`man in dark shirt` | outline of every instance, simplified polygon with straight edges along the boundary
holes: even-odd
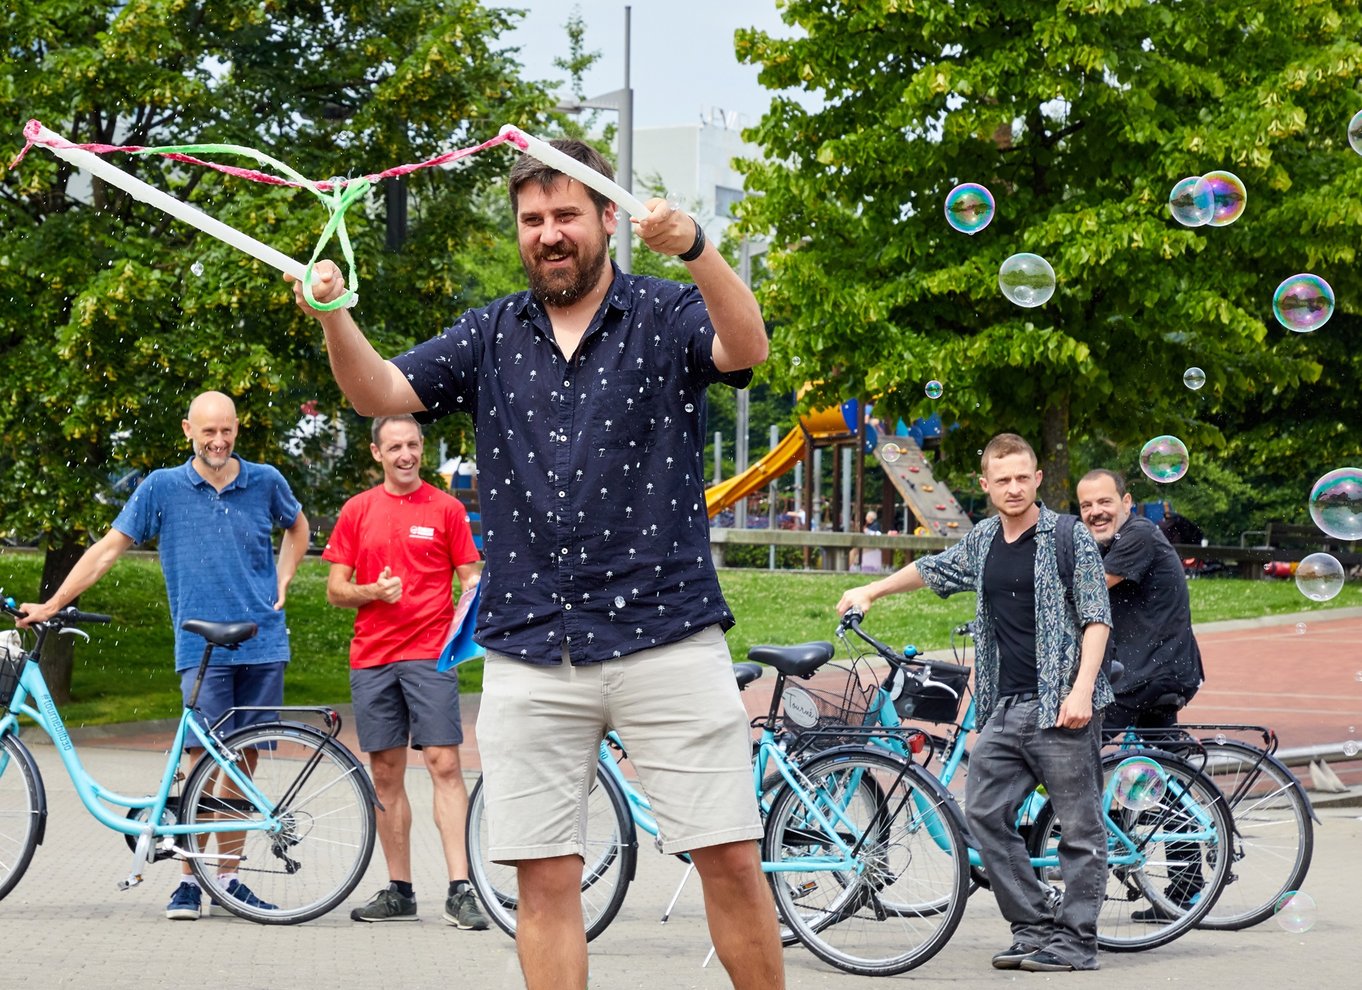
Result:
[[[530,289],[464,314],[450,328],[390,362],[382,360],[346,311],[314,311],[295,285],[298,304],[321,322],[334,375],[358,412],[370,414],[471,412],[475,423],[486,562],[476,640],[488,650],[478,728],[493,860],[516,862],[518,877],[517,945],[527,988],[585,988],[588,964],[580,895],[584,852],[578,812],[594,779],[595,751],[606,729],[618,730],[656,811],[664,853],[690,852],[703,878],[711,936],[735,988],[783,987],[778,927],[755,841],[762,834],[750,772],[750,733],[722,633],[733,624],[710,558],[703,478],[704,396],[710,383],[744,387],[768,351],[764,324],[755,299],[692,218],[652,199],[648,216],[633,221],[648,248],[685,261],[694,285],[623,274],[609,261],[608,242],[618,223],[613,202],[527,155],[511,170],[510,197]],[[325,261],[316,267],[315,299],[326,303],[344,292],[338,268]],[[609,177],[610,165],[582,142],[554,142],[558,149]]]
[[[1194,696],[1204,676],[1199,648],[1192,631],[1188,590],[1182,564],[1176,552],[1158,526],[1132,512],[1132,501],[1119,474],[1100,468],[1082,477],[1076,491],[1081,518],[1100,547],[1111,601],[1115,658],[1125,669],[1115,687],[1116,700],[1103,714],[1106,728],[1140,727],[1163,728],[1176,725],[1178,709]]]

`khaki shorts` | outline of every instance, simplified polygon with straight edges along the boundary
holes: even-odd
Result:
[[[488,651],[477,729],[492,860],[500,862],[586,854],[581,831],[588,787],[594,780],[600,741],[610,728],[619,734],[658,823],[661,851],[668,855],[713,845],[760,838],[762,831],[752,777],[750,728],[721,628],[713,625],[683,641],[604,662],[581,665],[535,665]]]

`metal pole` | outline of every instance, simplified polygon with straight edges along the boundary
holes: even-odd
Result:
[[[723,439],[721,431],[715,431],[713,435],[714,441],[714,466],[711,484],[718,484],[722,479],[722,449]]]
[[[777,513],[778,479],[773,476],[769,488],[769,494],[770,510],[768,514],[768,529],[773,530],[777,528]],[[770,445],[773,450],[780,442],[779,426],[771,425],[770,430]],[[768,561],[768,569],[774,570],[776,563],[776,547],[774,543],[769,546]]]
[[[627,191],[632,192],[633,166],[633,95],[630,79],[630,60],[631,6],[624,7],[625,21],[624,64],[624,90],[619,111],[619,184]],[[632,272],[632,225],[626,217],[617,229],[616,261],[623,272],[628,273]]]
[[[853,511],[852,500],[852,482],[854,471],[853,459],[855,455],[854,450],[848,446],[842,447],[841,480],[842,506],[841,518],[842,532],[854,532],[850,522]]]

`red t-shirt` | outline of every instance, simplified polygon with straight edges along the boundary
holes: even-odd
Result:
[[[349,660],[354,668],[372,667],[400,660],[437,658],[447,640],[453,616],[454,568],[479,560],[463,505],[452,496],[424,482],[415,492],[401,496],[389,494],[381,484],[346,501],[322,556],[325,560],[354,568],[354,580],[360,584],[374,583],[385,567],[402,580],[402,595],[398,603],[370,602],[358,608]]]

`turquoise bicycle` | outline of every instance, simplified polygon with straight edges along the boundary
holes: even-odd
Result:
[[[761,859],[786,931],[833,967],[861,975],[893,975],[919,966],[941,950],[960,923],[967,896],[965,845],[960,815],[941,783],[909,759],[855,745],[836,747],[803,757],[790,754],[781,740],[787,735],[780,713],[787,678],[807,678],[834,657],[831,643],[754,647],[748,657],[775,668],[778,675],[769,710],[756,724],[761,731],[754,748],[753,782],[766,810]],[[609,750],[604,748],[587,801],[587,848],[583,872],[583,909],[590,938],[602,932],[617,911],[632,878],[636,852],[635,826],[657,833],[645,798],[623,776]],[[487,860],[480,787],[474,787],[467,830],[472,878],[491,916],[504,931],[515,933],[514,869]],[[741,682],[760,676],[760,666],[740,663],[735,669]]]
[[[241,917],[261,924],[294,924],[315,919],[342,903],[363,877],[373,852],[377,800],[371,781],[357,758],[337,740],[341,718],[330,708],[286,707],[269,711],[320,717],[326,730],[296,721],[270,721],[219,736],[218,726],[206,726],[194,706],[213,649],[231,649],[256,634],[255,623],[189,620],[182,627],[207,641],[189,703],[183,710],[156,791],[143,797],[124,796],[101,785],[83,767],[39,666],[43,645],[52,633],[88,637],[78,626],[111,621],[109,616],[66,608],[47,621],[33,624],[33,646],[24,650],[19,633],[6,633],[7,642],[0,645],[0,900],[21,880],[44,836],[48,808],[43,781],[34,758],[20,738],[20,715],[32,720],[50,737],[82,803],[98,822],[124,835],[132,851],[131,867],[119,890],[139,885],[148,866],[161,859],[187,860],[202,887],[216,904]],[[236,872],[256,897],[250,905],[230,895],[219,871]],[[180,755],[187,743],[203,748],[178,791]],[[23,615],[0,590],[0,610],[15,618]]]

